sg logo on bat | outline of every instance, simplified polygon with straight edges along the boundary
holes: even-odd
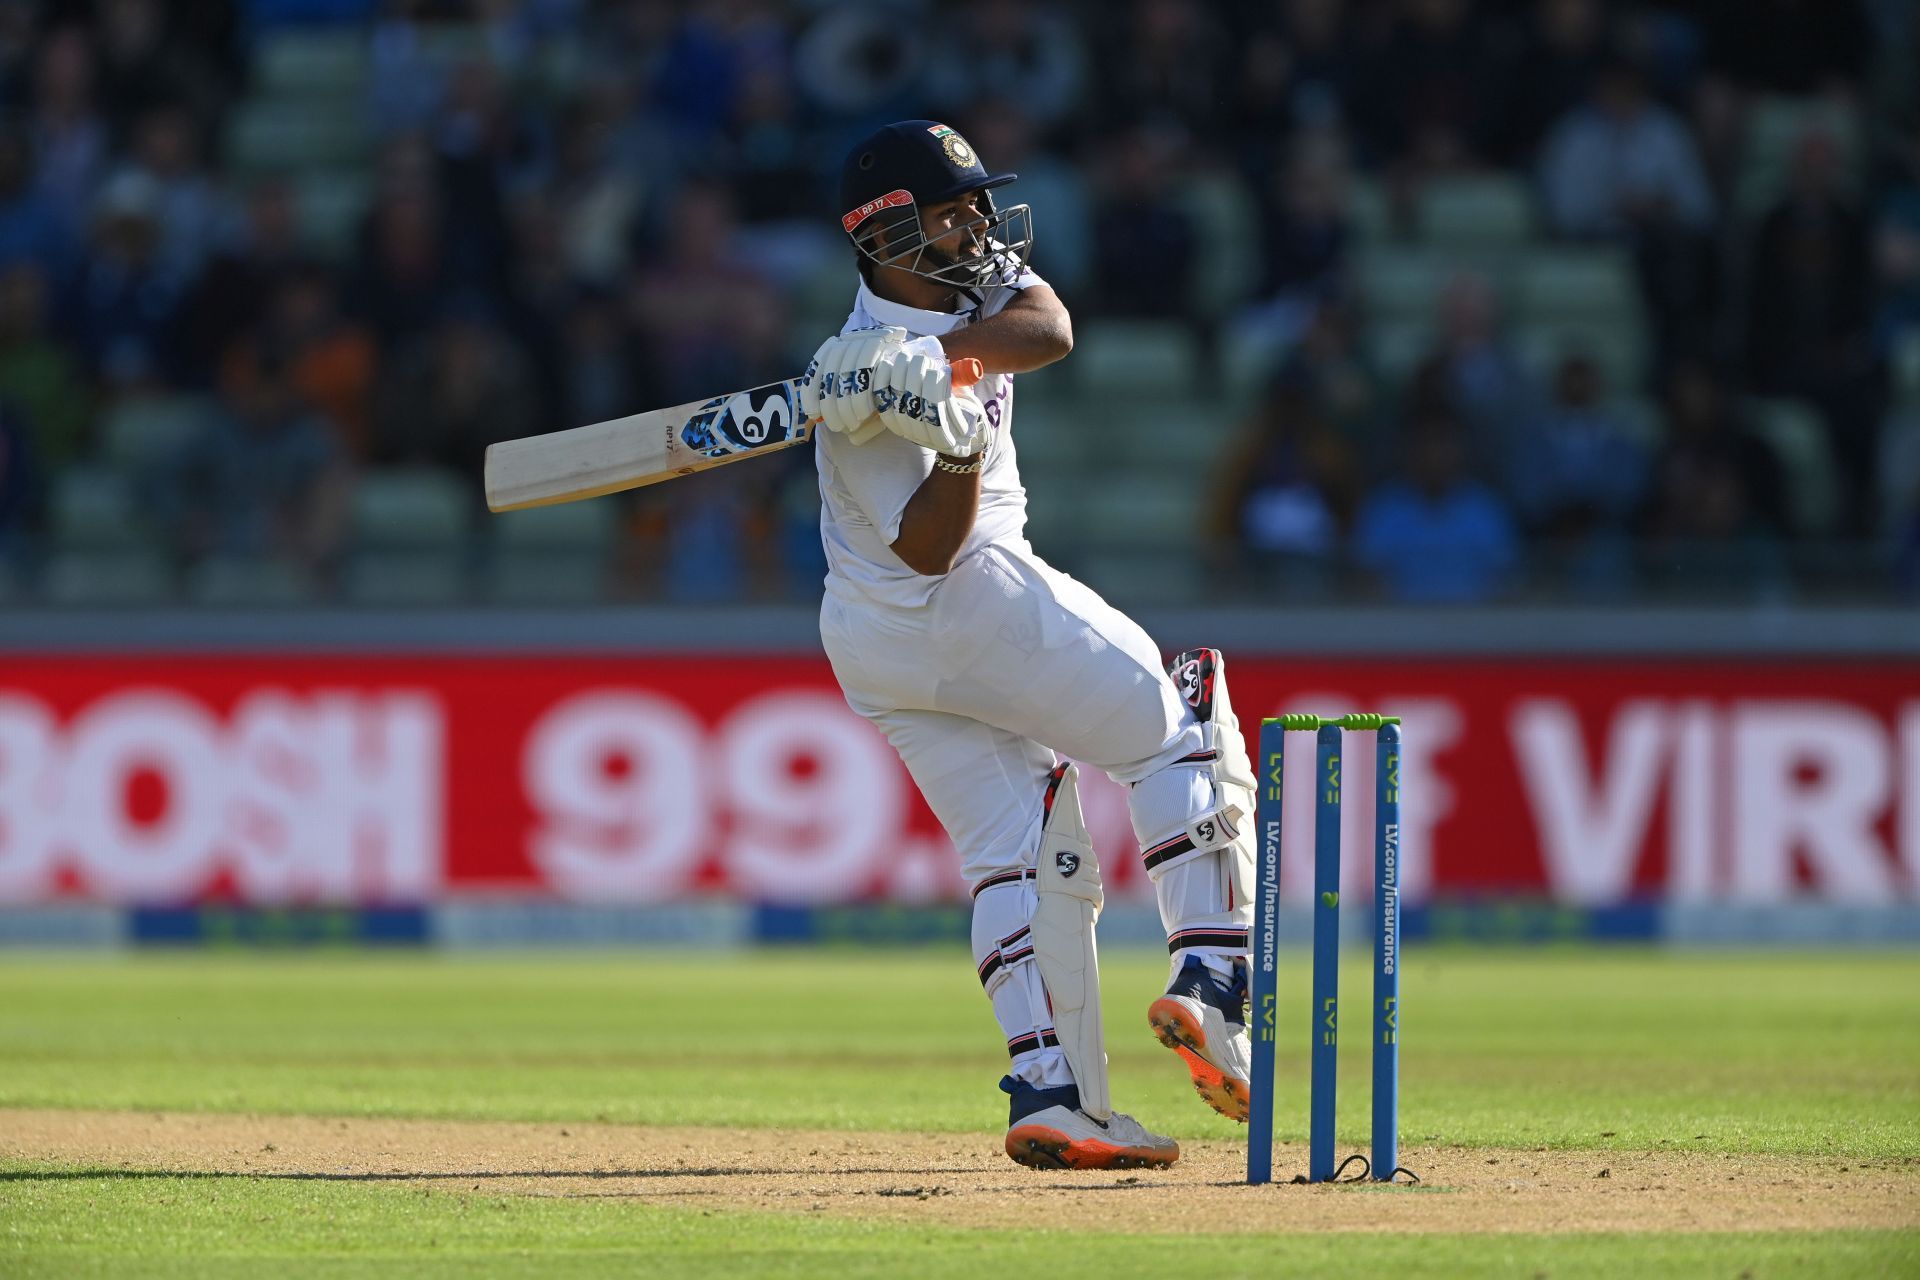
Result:
[[[682,443],[706,457],[718,458],[782,443],[792,438],[797,415],[791,402],[791,384],[779,383],[712,400],[688,421],[682,429]]]

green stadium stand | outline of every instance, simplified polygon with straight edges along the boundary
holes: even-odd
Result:
[[[285,607],[312,603],[318,595],[312,576],[301,566],[275,558],[214,554],[191,566],[186,575],[185,594],[189,603],[213,607]]]
[[[1192,550],[1202,538],[1202,501],[1210,476],[1185,472],[1142,473],[1130,470],[1100,475],[1083,475],[1080,479],[1086,490],[1083,500],[1082,537],[1089,544],[1125,554],[1168,553]]]
[[[72,467],[58,474],[51,489],[48,518],[49,531],[54,546],[64,551],[91,552],[144,549],[150,542],[150,531],[135,501],[134,490],[124,473],[101,467]]]
[[[187,396],[153,396],[126,400],[106,411],[100,423],[99,460],[130,473],[138,473],[179,457],[205,428],[218,409],[209,399]]]
[[[351,99],[357,104],[367,92],[370,67],[368,37],[356,30],[330,31],[295,28],[265,33],[255,45],[253,64],[255,93],[280,98],[309,97]]]
[[[1074,353],[1068,364],[1079,387],[1106,392],[1179,395],[1198,385],[1200,358],[1197,341],[1189,327],[1176,322],[1113,320],[1091,321],[1077,328]]]
[[[1657,402],[1644,396],[1620,395],[1608,400],[1607,409],[1621,425],[1642,447],[1651,453],[1658,450],[1664,442],[1665,434],[1664,408]]]
[[[1382,379],[1392,388],[1403,387],[1422,360],[1434,349],[1436,330],[1430,318],[1389,320],[1371,325],[1365,336],[1367,350]]]
[[[604,556],[536,550],[497,553],[486,577],[486,597],[490,602],[503,605],[534,606],[590,605],[602,600],[605,581]]]
[[[1515,319],[1522,324],[1575,320],[1638,324],[1641,316],[1640,296],[1631,264],[1625,252],[1604,249],[1586,250],[1535,250],[1518,263],[1512,297]]]
[[[371,143],[359,104],[347,109],[333,104],[295,99],[254,99],[239,106],[231,117],[226,143],[226,158],[229,166],[242,175],[269,173],[296,173],[313,169],[351,167],[363,161]]]
[[[1438,179],[1424,186],[1415,199],[1415,223],[1420,240],[1429,246],[1447,248],[1509,248],[1530,241],[1537,231],[1532,196],[1524,180],[1508,175]]]
[[[1225,447],[1233,440],[1238,415],[1230,404],[1186,397],[1168,398],[1090,398],[1083,409],[1088,423],[1103,440],[1101,454],[1113,448],[1122,461],[1146,474],[1161,474],[1172,468],[1210,475]]]
[[[128,549],[114,550],[65,550],[50,556],[41,578],[41,597],[50,604],[71,607],[144,607],[168,604],[174,596],[174,574],[164,555],[150,549]]]
[[[611,501],[587,501],[558,504],[491,516],[486,523],[495,547],[502,551],[525,552],[555,552],[596,555],[604,555],[613,544],[617,531],[618,503]]]
[[[350,522],[352,539],[357,548],[368,551],[449,549],[461,546],[470,531],[474,498],[461,476],[423,467],[372,472],[360,479],[353,493]]]
[[[1077,576],[1110,601],[1123,608],[1137,603],[1162,607],[1198,604],[1209,598],[1203,577],[1192,554],[1184,552],[1168,553],[1137,551],[1123,554],[1092,553],[1080,560]]]
[[[293,180],[303,239],[320,255],[336,261],[346,260],[351,254],[361,223],[372,199],[372,182],[364,171],[351,169],[331,169],[300,174]]]
[[[362,606],[392,607],[443,606],[462,603],[468,595],[468,573],[464,553],[458,550],[373,552],[356,555],[349,562],[342,579],[342,597],[349,603]]]

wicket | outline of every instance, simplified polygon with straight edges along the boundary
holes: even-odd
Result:
[[[1339,909],[1343,732],[1375,731],[1375,922],[1373,943],[1372,1080],[1371,1161],[1357,1155],[1375,1180],[1390,1181],[1402,1171],[1397,1162],[1399,975],[1400,724],[1397,717],[1355,713],[1329,720],[1309,713],[1263,719],[1259,741],[1257,816],[1258,837],[1251,991],[1253,1044],[1247,1182],[1271,1182],[1277,1023],[1278,915],[1286,732],[1316,732],[1310,1093],[1308,1183],[1336,1179],[1334,1162],[1338,1037]]]

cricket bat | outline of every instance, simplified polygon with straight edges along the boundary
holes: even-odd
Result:
[[[492,444],[485,454],[484,487],[489,510],[498,513],[598,497],[708,470],[747,458],[780,451],[809,441],[819,420],[806,418],[799,407],[801,379],[795,378],[725,395],[576,428]],[[952,363],[953,386],[968,387],[982,377],[983,367],[977,359],[967,358]],[[864,443],[886,429],[876,419],[853,435],[854,443]]]

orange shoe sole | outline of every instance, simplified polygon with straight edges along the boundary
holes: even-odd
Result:
[[[1196,1092],[1216,1112],[1233,1120],[1247,1122],[1250,1110],[1250,1094],[1247,1082],[1230,1078],[1203,1057],[1206,1042],[1203,1029],[1182,1004],[1164,996],[1149,1007],[1148,1022],[1160,1042],[1180,1055],[1186,1065]]]
[[[1088,1139],[1075,1139],[1049,1126],[1033,1124],[1016,1126],[1006,1135],[1005,1148],[1009,1157],[1018,1163],[1035,1169],[1118,1169],[1172,1166],[1180,1155],[1177,1145],[1170,1151],[1105,1143]]]

